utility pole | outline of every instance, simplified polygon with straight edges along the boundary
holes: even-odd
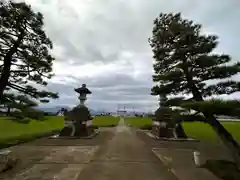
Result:
[[[119,113],[119,104],[117,104],[117,111],[116,112],[118,117]]]

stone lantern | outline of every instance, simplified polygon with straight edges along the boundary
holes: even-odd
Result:
[[[92,93],[86,86],[86,84],[82,84],[82,87],[75,89],[74,88],[75,92],[79,93],[79,97],[78,98],[80,101],[80,106],[84,106],[86,104],[84,104],[87,99],[87,94],[91,94]]]
[[[163,94],[161,94],[160,97],[160,107],[156,110],[155,114],[155,118],[153,120],[152,132],[156,137],[163,138],[187,138],[187,137],[182,127],[181,123],[177,123],[172,117],[172,109],[166,105],[167,97]]]
[[[64,118],[65,122],[65,126],[60,133],[59,136],[76,136],[74,137],[83,136],[87,136],[93,132],[93,130],[91,127],[92,123],[92,119],[93,119],[88,108],[86,107],[84,103],[87,99],[87,94],[91,94],[91,92],[86,86],[86,84],[82,84],[82,87],[73,90],[79,94],[78,100],[79,99],[80,100],[80,104],[75,107],[70,111],[65,113]]]

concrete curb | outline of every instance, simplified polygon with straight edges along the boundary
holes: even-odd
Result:
[[[170,168],[168,164],[166,158],[167,160],[167,158],[161,155],[156,153],[154,148],[153,147],[152,151],[155,156],[161,161],[168,170],[169,171],[178,179],[179,179],[179,178],[176,172],[173,168]]]
[[[200,142],[200,140],[196,139],[189,138],[185,139],[181,138],[176,139],[172,138],[160,138],[156,136],[150,132],[148,131],[149,132],[144,132],[146,135],[157,140],[170,141],[187,141],[196,142]]]
[[[60,134],[56,134],[54,135],[49,137],[49,139],[91,139],[98,135],[100,131],[98,130],[93,130],[95,131],[88,136],[80,137],[73,137],[65,136],[67,137],[63,136],[57,136]]]

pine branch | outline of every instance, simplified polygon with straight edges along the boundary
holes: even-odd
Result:
[[[206,68],[206,73],[201,76],[200,76],[203,81],[211,79],[221,79],[228,78],[240,72],[240,67],[238,63],[235,64],[230,66],[231,65],[226,66],[228,65],[222,66],[214,67],[207,69]]]
[[[177,121],[191,122],[195,121],[200,122],[207,122],[206,118],[202,115],[196,114],[187,114],[181,115],[181,114],[179,115],[175,115],[173,118]]]
[[[217,84],[213,85],[210,85],[203,90],[202,92],[204,96],[210,96],[214,94],[215,95],[227,94],[231,94],[235,92],[240,91],[240,82],[232,81],[224,81],[226,82],[221,82]]]
[[[28,73],[29,76],[30,74],[30,72],[34,72],[33,68],[32,70],[12,70],[9,72],[16,73]]]
[[[26,66],[22,64],[11,63],[11,65],[17,66],[22,68],[22,67]]]
[[[174,97],[176,98],[171,98],[166,101],[166,106],[179,106],[184,102],[188,101],[189,100],[184,97]]]
[[[16,84],[10,83],[8,83],[8,86],[22,93],[27,94],[33,97],[37,98],[36,91],[31,91],[30,89],[20,86]]]
[[[214,99],[210,100],[201,102],[190,102],[181,104],[181,107],[185,108],[189,110],[193,110],[204,113],[210,113],[216,115],[222,115],[235,116],[239,116],[240,105],[240,101],[236,100],[229,100],[225,101],[220,99]]]

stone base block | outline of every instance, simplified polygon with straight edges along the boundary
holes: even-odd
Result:
[[[73,132],[73,128],[71,127],[65,127],[60,131],[59,136],[71,136]]]
[[[18,160],[17,158],[13,156],[11,151],[9,150],[3,150],[1,151],[0,152],[0,172],[3,172],[9,170],[7,169],[11,169],[17,164]]]

